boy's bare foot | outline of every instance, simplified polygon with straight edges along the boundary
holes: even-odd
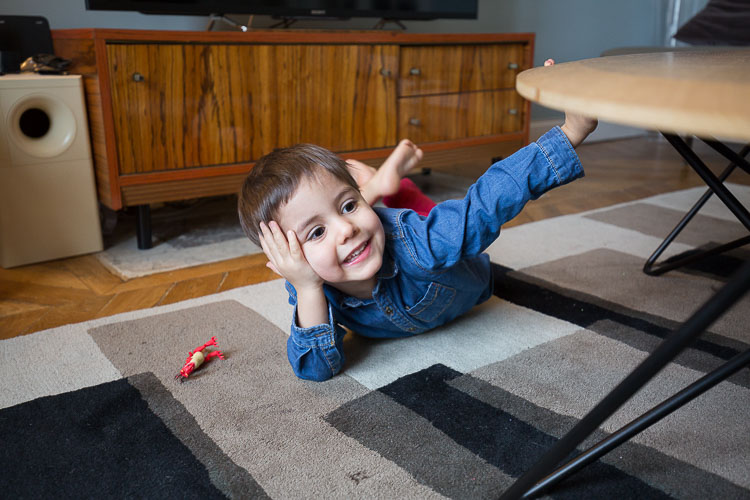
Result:
[[[369,166],[355,160],[347,160],[350,171],[360,187],[364,199],[371,205],[383,197],[395,194],[399,189],[401,178],[410,170],[416,166],[423,156],[422,150],[409,140],[404,138],[398,145],[381,166],[376,170]]]
[[[598,124],[598,120],[594,118],[590,118],[579,114],[565,112],[565,121],[561,128],[574,148],[581,144],[585,138],[595,130]],[[554,59],[548,59],[544,62],[544,66],[550,66],[555,64]]]
[[[347,159],[346,162],[349,172],[357,183],[360,188],[368,183],[376,173],[376,169],[375,168],[360,161],[352,159]]]
[[[421,161],[424,152],[408,139],[403,139],[385,161],[378,170],[373,180],[378,182],[382,197],[394,194],[398,191],[401,178],[402,178]]]

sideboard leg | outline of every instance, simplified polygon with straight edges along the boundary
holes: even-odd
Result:
[[[143,250],[152,248],[151,216],[150,206],[149,204],[137,205],[136,221],[137,241],[138,249]]]

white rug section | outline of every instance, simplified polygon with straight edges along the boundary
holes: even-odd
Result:
[[[701,187],[659,195],[641,200],[643,202],[652,204],[681,211],[688,211],[699,199],[706,192],[707,188]],[[735,221],[736,217],[716,195],[712,195],[698,213],[701,215]],[[732,194],[746,207],[750,207],[750,186],[728,183],[724,184]]]
[[[452,323],[426,333],[402,339],[356,341],[356,346],[347,353],[348,360],[345,373],[370,389],[376,389],[392,382],[399,378],[439,363],[464,373],[494,362],[505,359],[532,347],[573,333],[580,330],[579,326],[538,313],[492,297],[489,301],[485,302]]]
[[[261,249],[246,238],[240,238],[188,248],[175,247],[166,242],[155,244],[153,248],[145,250],[138,249],[136,238],[132,237],[97,254],[98,259],[113,273],[124,279],[130,279],[145,276],[156,273],[170,271],[230,259],[261,252]]]
[[[45,396],[54,395],[120,379],[122,375],[101,352],[95,342],[86,332],[87,323],[78,323],[2,341],[0,351],[0,408],[4,408]]]

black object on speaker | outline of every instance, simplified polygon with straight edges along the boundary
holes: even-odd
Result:
[[[29,57],[39,54],[53,54],[53,47],[50,28],[47,19],[41,16],[20,16],[0,15],[0,73],[18,73],[22,62]]]

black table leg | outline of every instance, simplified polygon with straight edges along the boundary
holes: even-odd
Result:
[[[536,488],[537,484],[555,470],[556,466],[564,459],[582,442],[666,365],[670,362],[750,289],[750,262],[746,262],[742,267],[725,286],[724,286],[675,331],[668,337],[639,365],[586,415],[574,427],[543,455],[541,459],[523,475],[502,495],[501,499],[515,499],[538,494],[542,491]],[[737,364],[736,357],[728,363]]]
[[[644,273],[651,275],[659,275],[671,270],[691,264],[706,257],[724,252],[750,243],[750,235],[733,241],[709,250],[691,252],[683,257],[670,259],[657,265],[656,261],[713,194],[717,195],[734,214],[743,225],[750,231],[750,214],[723,184],[726,179],[738,166],[750,174],[750,165],[745,159],[750,149],[750,145],[745,146],[740,153],[736,153],[725,145],[716,140],[703,140],[710,146],[731,162],[720,176],[715,176],[693,151],[688,144],[678,136],[664,133],[664,136],[693,169],[697,172],[710,188],[705,193],[665,239],[649,258],[643,268]]]

